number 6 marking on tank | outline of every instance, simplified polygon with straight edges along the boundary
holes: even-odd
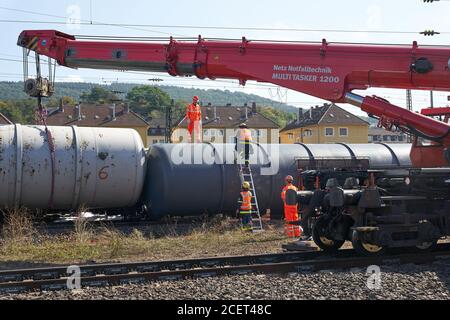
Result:
[[[108,173],[106,171],[107,168],[109,168],[109,166],[105,166],[101,168],[98,174],[98,176],[100,180],[104,180],[108,178]]]

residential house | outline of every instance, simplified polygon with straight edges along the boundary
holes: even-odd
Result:
[[[148,135],[149,123],[139,115],[131,110],[127,104],[114,105],[116,104],[108,105],[81,104],[75,106],[63,105],[49,112],[47,121],[48,125],[66,126],[70,126],[74,125],[82,127],[101,127],[124,128],[131,128],[137,131],[141,137],[145,147],[149,147]]]
[[[202,116],[202,134],[203,142],[220,143],[234,143],[238,128],[241,123],[246,123],[252,132],[253,141],[260,143],[279,143],[279,125],[263,115],[257,112],[257,108],[254,102],[250,108],[246,103],[243,107],[229,105],[223,106],[213,106],[211,103],[206,106],[201,106]],[[188,137],[187,134],[187,120],[182,118],[176,127],[172,136],[173,142],[186,142]]]
[[[368,131],[368,142],[371,143],[381,142],[388,143],[406,143],[408,142],[408,138],[406,134],[405,133],[396,131],[396,132],[389,131],[382,128],[374,127],[370,127]]]
[[[368,131],[369,123],[334,104],[325,104],[321,106],[312,107],[308,110],[299,109],[297,119],[289,123],[280,132],[280,143],[288,144],[299,143],[315,144],[338,143],[368,143]]]
[[[165,118],[161,117],[159,118],[153,118],[149,120],[148,121],[149,125],[148,134],[147,132],[149,146],[150,145],[158,143],[165,143],[166,136],[166,127]]]

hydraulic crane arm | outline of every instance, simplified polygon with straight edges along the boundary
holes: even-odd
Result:
[[[412,46],[396,45],[328,44],[325,40],[321,43],[287,43],[247,41],[207,41],[199,38],[197,42],[180,42],[172,39],[167,43],[110,42],[106,41],[81,41],[72,36],[53,30],[36,31],[23,31],[19,37],[18,45],[35,51],[39,54],[53,58],[61,65],[74,68],[114,69],[165,72],[175,76],[196,76],[200,78],[221,78],[238,79],[243,83],[248,80],[273,83],[294,90],[334,102],[344,102],[345,93],[358,89],[373,87],[437,90],[446,91],[450,89],[450,47],[419,47],[415,42]]]
[[[174,76],[196,76],[201,79],[210,78],[238,79],[243,86],[247,80],[271,83],[333,102],[346,102],[354,104],[371,115],[377,116],[385,127],[395,126],[405,130],[412,130],[431,138],[444,147],[450,146],[450,125],[393,105],[378,97],[363,97],[352,94],[353,90],[371,87],[450,91],[450,47],[438,46],[418,46],[416,42],[411,45],[381,45],[328,43],[324,40],[320,43],[297,43],[252,41],[206,40],[199,37],[197,41],[177,41],[171,38],[168,43],[130,42],[114,41],[81,41],[70,35],[51,30],[36,31],[22,31],[18,41],[18,45],[54,59],[61,65],[73,68],[89,68],[167,72]],[[414,164],[420,166],[440,166],[448,164],[442,149],[438,161],[413,160]]]

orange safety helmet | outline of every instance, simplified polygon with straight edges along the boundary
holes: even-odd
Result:
[[[293,178],[291,175],[289,175],[285,177],[285,181],[289,183],[292,183],[294,179]]]

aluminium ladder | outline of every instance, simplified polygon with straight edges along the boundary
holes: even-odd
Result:
[[[241,186],[245,182],[247,182],[251,185],[249,190],[252,194],[252,208],[251,212],[252,216],[252,232],[262,232],[263,228],[262,221],[259,208],[258,203],[252,172],[250,166],[247,167],[240,162],[239,165],[239,171],[241,182]],[[254,206],[256,210],[253,210],[253,206]]]

